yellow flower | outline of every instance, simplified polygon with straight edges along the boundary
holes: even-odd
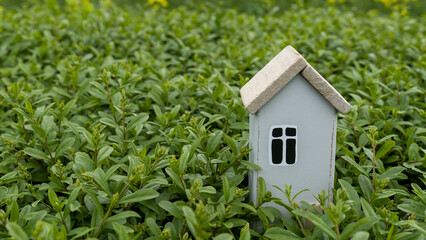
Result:
[[[154,5],[157,6],[159,5],[163,7],[166,7],[170,4],[166,1],[168,0],[148,0],[148,4],[150,5]]]
[[[84,11],[87,12],[92,12],[94,9],[94,7],[92,3],[91,4],[89,0],[81,0],[81,4]]]

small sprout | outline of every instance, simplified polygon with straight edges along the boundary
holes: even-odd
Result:
[[[164,229],[160,235],[159,234],[159,239],[169,239],[170,237],[170,233],[168,229]]]
[[[195,211],[195,215],[198,216],[203,216],[205,211],[205,207],[202,201],[199,201],[199,202],[196,207]]]
[[[199,179],[196,179],[193,184],[191,188],[191,191],[192,195],[196,196],[199,195],[200,191],[200,184],[198,180]]]
[[[18,173],[20,177],[20,179],[24,180],[28,180],[29,179],[31,175],[30,174],[27,170],[27,168],[26,168],[20,163],[18,163]]]
[[[126,93],[124,89],[122,89],[121,92],[121,106],[123,110],[124,113],[124,110],[127,106],[127,102]]]
[[[112,197],[111,199],[110,208],[114,208],[117,204],[119,200],[119,195],[120,195],[119,193],[115,193]]]
[[[138,223],[135,227],[136,228],[134,228],[136,233],[140,233],[145,231],[145,228],[142,223]]]
[[[83,173],[82,176],[83,179],[88,182],[92,181],[92,177],[87,174],[88,173]]]
[[[171,169],[175,171],[176,173],[178,170],[178,168],[179,162],[176,157],[177,156],[173,155],[172,156],[170,160],[170,165]]]
[[[72,147],[68,147],[67,149],[70,154],[74,157],[75,156],[75,152],[73,148]]]
[[[244,190],[240,188],[239,187],[236,191],[235,196],[235,198],[238,198],[243,196],[244,194]]]
[[[42,239],[42,236],[40,236],[44,229],[43,222],[41,221],[37,221],[35,228],[32,233],[33,240],[34,239]]]
[[[232,213],[232,207],[233,206],[229,205],[226,207],[225,214],[226,215],[228,215]]]
[[[113,78],[117,77],[118,71],[118,67],[116,65],[112,65],[110,68],[110,71]]]
[[[157,158],[161,158],[160,157],[164,156],[165,152],[165,151],[164,147],[160,147],[155,154],[156,159]]]
[[[34,111],[32,106],[30,102],[27,100],[25,103],[25,108],[28,114],[30,114],[30,116],[34,116]]]
[[[380,188],[382,189],[386,188],[386,187],[388,184],[390,180],[389,178],[386,178],[382,181],[380,181]]]
[[[95,127],[92,131],[92,141],[96,144],[98,144],[100,140],[100,138],[99,125]]]
[[[3,209],[0,209],[0,220],[2,221],[6,219],[7,217],[6,211],[5,213]]]
[[[271,200],[272,194],[270,191],[267,191],[265,195],[264,202],[269,202]]]
[[[188,232],[185,232],[182,238],[182,240],[187,240],[191,239],[189,236]]]

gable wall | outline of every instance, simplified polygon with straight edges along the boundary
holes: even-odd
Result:
[[[249,178],[252,188],[250,194],[251,199],[256,203],[256,177],[263,177],[267,185],[267,189],[272,192],[272,196],[284,199],[285,195],[271,185],[276,185],[285,190],[285,184],[292,185],[292,195],[306,188],[312,191],[302,193],[296,200],[302,200],[312,203],[317,202],[312,195],[316,195],[323,189],[327,192],[331,191],[334,174],[334,147],[337,112],[301,75],[298,75],[255,114],[250,117],[250,145],[253,150],[250,156],[251,160],[263,169],[259,172],[253,171]],[[268,158],[270,129],[271,125],[297,125],[297,163],[291,166],[270,166]]]

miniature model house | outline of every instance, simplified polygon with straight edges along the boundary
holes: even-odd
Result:
[[[257,181],[260,176],[265,180],[267,189],[271,192],[273,197],[285,199],[284,194],[271,185],[275,185],[284,190],[286,185],[292,185],[292,196],[304,189],[310,189],[310,191],[304,192],[297,197],[296,201],[304,200],[309,203],[316,203],[315,196],[324,189],[327,194],[332,193],[334,179],[337,111],[343,114],[347,113],[351,108],[350,104],[315,70],[306,61],[293,47],[287,46],[265,66],[246,84],[240,90],[243,104],[250,113],[250,146],[252,150],[250,154],[250,161],[260,166],[263,170],[253,171],[249,174],[250,198],[257,207]],[[275,207],[279,208],[284,216],[288,216],[286,209],[275,204]]]

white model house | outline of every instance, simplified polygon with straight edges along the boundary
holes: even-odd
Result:
[[[286,196],[272,185],[278,186],[284,190],[286,185],[292,185],[292,196],[305,188],[311,191],[304,192],[297,197],[296,201],[304,200],[309,203],[316,203],[315,196],[324,189],[327,194],[332,193],[334,179],[337,111],[343,114],[347,113],[351,108],[350,104],[315,70],[306,61],[293,47],[287,46],[265,66],[246,84],[240,90],[243,104],[250,113],[250,147],[252,151],[250,155],[250,161],[260,166],[262,170],[249,173],[250,199],[257,205],[257,198],[258,178],[262,177],[265,181],[267,189],[271,192],[273,197],[278,197],[284,200]],[[285,217],[289,213],[282,207],[276,205]]]

